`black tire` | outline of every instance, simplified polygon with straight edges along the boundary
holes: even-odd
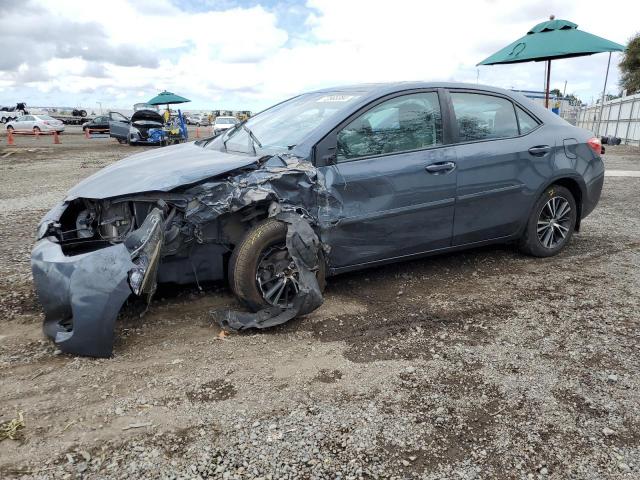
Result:
[[[538,257],[549,257],[558,254],[569,242],[574,231],[577,217],[577,205],[572,193],[565,187],[558,185],[551,185],[538,199],[528,219],[525,231],[519,242],[519,248],[523,253]],[[551,235],[555,235],[558,239],[557,243],[553,243],[545,234],[549,227],[545,227],[544,222],[551,221],[550,215],[551,209],[547,206],[552,200],[562,205],[566,202],[570,209],[561,222],[555,222],[555,226],[550,227]],[[543,241],[549,241],[550,245],[546,245]],[[563,227],[564,238],[560,233]],[[539,236],[538,228],[543,229]],[[543,226],[539,227],[539,221],[543,223]]]
[[[235,248],[229,262],[228,273],[230,288],[240,300],[250,309],[255,312],[269,306],[260,292],[256,279],[258,264],[262,254],[267,248],[280,244],[284,244],[286,240],[287,224],[272,218],[260,223],[246,233],[243,239]],[[326,285],[326,264],[320,252],[319,268],[316,275],[322,292]]]

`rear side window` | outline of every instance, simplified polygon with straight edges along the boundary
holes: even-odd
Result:
[[[470,93],[452,93],[451,97],[458,126],[460,142],[511,137],[518,135],[518,125],[513,103],[506,99],[490,95]]]
[[[399,96],[386,101],[372,108],[354,120],[340,131],[337,136],[337,160],[342,161],[369,156],[396,153],[426,148],[442,144],[442,123],[437,92],[428,92]]]
[[[520,108],[521,107],[516,106],[516,110],[521,134],[525,134],[535,129],[539,125],[537,121],[530,115]]]

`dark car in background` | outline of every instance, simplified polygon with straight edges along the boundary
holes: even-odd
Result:
[[[109,133],[110,126],[109,125],[111,121],[121,122],[125,123],[129,121],[127,117],[123,115],[118,112],[108,112],[110,113],[98,115],[91,120],[82,124],[82,130],[85,131],[103,133]]]
[[[99,356],[111,354],[113,324],[121,306],[129,296],[150,298],[157,282],[187,283],[228,278],[232,290],[249,309],[259,312],[244,325],[267,326],[293,318],[286,311],[306,313],[320,304],[325,277],[377,265],[490,244],[513,242],[526,254],[545,258],[560,252],[599,200],[604,177],[600,142],[591,132],[575,127],[519,94],[497,88],[452,83],[400,83],[336,88],[302,94],[272,107],[212,138],[134,155],[111,165],[79,183],[40,223],[32,258],[35,287],[45,311],[45,331],[63,351]]]

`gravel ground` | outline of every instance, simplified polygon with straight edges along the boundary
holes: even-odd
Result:
[[[0,149],[0,423],[23,414],[25,425],[21,438],[0,443],[0,478],[447,478],[589,478],[640,478],[640,342],[640,235],[639,177],[607,177],[600,205],[561,255],[544,260],[525,257],[509,246],[484,248],[330,278],[323,306],[311,315],[267,331],[223,336],[207,313],[213,308],[237,305],[225,285],[213,284],[203,288],[161,289],[144,318],[125,311],[118,325],[118,339],[113,359],[86,359],[60,354],[41,334],[42,315],[31,285],[29,261],[34,229],[41,215],[80,179],[135,150],[106,139],[86,140],[76,133],[66,131],[57,147],[32,138],[10,151]],[[609,169],[640,170],[640,149],[612,146],[604,159]]]

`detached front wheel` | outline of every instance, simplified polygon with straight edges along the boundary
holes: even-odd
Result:
[[[526,229],[520,243],[520,248],[523,253],[539,257],[549,257],[557,254],[568,244],[574,231],[577,217],[577,208],[575,200],[572,194],[567,188],[557,185],[551,185],[542,195],[536,203],[528,221]]]
[[[297,268],[286,247],[287,224],[275,219],[267,219],[250,230],[235,248],[229,262],[229,284],[236,296],[254,312],[270,306],[285,308],[290,307],[298,291],[298,286],[299,277]],[[326,284],[325,278],[326,270],[324,259],[320,253],[316,275],[321,291],[323,291]]]

